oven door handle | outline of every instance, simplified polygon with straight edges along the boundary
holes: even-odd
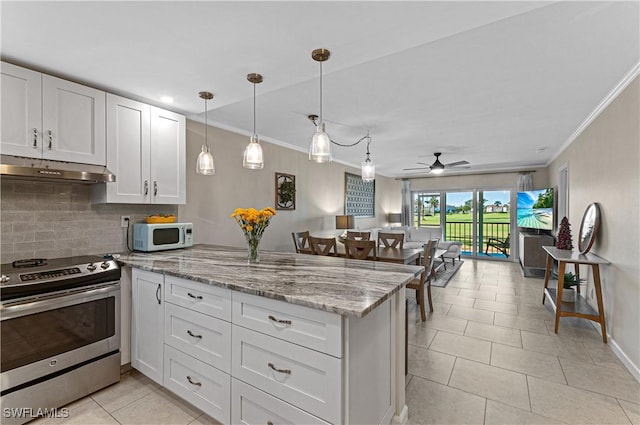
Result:
[[[87,288],[79,289],[75,291],[56,294],[35,299],[34,298],[21,300],[20,302],[13,305],[2,305],[0,308],[1,315],[3,320],[24,315],[23,313],[33,313],[50,309],[50,306],[55,306],[55,308],[63,307],[74,304],[79,300],[84,300],[89,301],[93,299],[101,298],[115,290],[120,291],[120,283],[118,282],[87,290]]]

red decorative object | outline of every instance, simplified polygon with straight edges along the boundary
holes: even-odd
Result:
[[[573,249],[572,238],[569,221],[565,215],[561,221],[558,233],[557,239],[557,243],[556,247],[559,249],[564,249],[569,250]]]

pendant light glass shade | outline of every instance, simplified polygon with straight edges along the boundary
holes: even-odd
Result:
[[[370,159],[368,154],[367,158],[363,161],[361,169],[361,174],[363,182],[370,182],[375,180],[375,165]]]
[[[215,165],[213,156],[210,152],[208,144],[208,132],[207,109],[207,101],[213,98],[213,93],[203,91],[199,93],[199,97],[205,100],[205,134],[204,143],[198,156],[196,164],[196,173],[202,175],[215,175]]]
[[[254,134],[251,138],[250,143],[246,147],[243,156],[243,167],[250,169],[263,169],[264,165],[263,154],[262,148],[258,141],[257,135]]]
[[[255,73],[247,74],[247,80],[253,84],[253,133],[250,139],[250,143],[246,147],[243,154],[243,167],[249,169],[263,169],[264,165],[263,152],[256,133],[256,90],[255,86],[263,81],[263,77],[259,74]]]
[[[197,174],[206,175],[215,175],[215,165],[213,157],[209,150],[208,146],[205,144],[202,145],[201,151],[197,158],[196,171]]]
[[[324,130],[324,123],[320,123],[316,128],[316,133],[313,135],[309,150],[309,159],[318,163],[324,163],[332,161],[331,144],[330,137]]]

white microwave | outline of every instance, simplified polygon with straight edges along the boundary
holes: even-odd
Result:
[[[177,249],[193,246],[193,223],[156,223],[152,224],[144,223],[135,223],[133,226],[133,249],[136,251],[142,251],[146,252]]]

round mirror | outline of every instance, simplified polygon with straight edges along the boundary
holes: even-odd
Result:
[[[597,235],[600,223],[600,211],[598,203],[592,203],[587,207],[582,220],[579,233],[578,247],[581,254],[587,253],[591,248]]]

